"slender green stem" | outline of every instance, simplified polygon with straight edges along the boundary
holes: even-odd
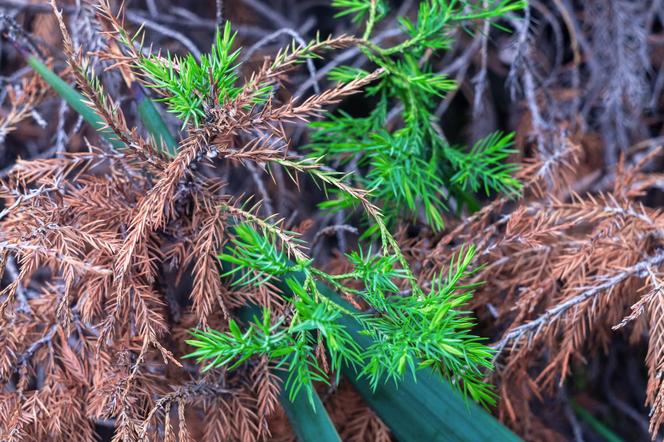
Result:
[[[378,0],[371,0],[369,13],[369,17],[367,22],[365,31],[362,39],[368,40],[372,32],[376,22],[377,12]]]
[[[346,286],[337,281],[342,280],[353,278],[354,276],[353,274],[331,275],[314,268],[310,270],[317,276],[324,280],[328,283],[333,286],[334,289],[342,293],[351,293],[356,295],[360,295],[363,293],[361,291]],[[348,311],[344,311],[340,306],[336,305],[334,306],[338,308],[345,313],[352,313]]]

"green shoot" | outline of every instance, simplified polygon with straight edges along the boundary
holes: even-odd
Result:
[[[392,47],[380,47],[371,42],[372,30],[388,12],[386,2],[371,0],[336,0],[331,3],[339,10],[337,16],[351,16],[355,22],[365,21],[363,52],[371,61],[385,70],[386,74],[368,90],[367,95],[377,97],[376,107],[365,117],[352,117],[342,112],[323,121],[312,124],[313,132],[308,148],[312,157],[324,157],[329,161],[355,166],[366,173],[352,173],[353,184],[372,191],[372,197],[381,207],[389,223],[408,215],[416,221],[420,217],[436,231],[444,228],[444,213],[453,198],[457,206],[467,198],[467,191],[502,192],[513,196],[519,192],[520,185],[513,175],[517,167],[506,162],[511,152],[511,137],[494,134],[477,143],[469,153],[449,146],[436,124],[434,111],[440,99],[456,88],[455,82],[444,75],[434,72],[429,61],[430,55],[452,46],[452,30],[472,20],[495,19],[524,7],[525,2],[520,0],[504,0],[485,3],[453,0],[422,0],[416,19],[398,17],[405,39]],[[330,78],[339,81],[348,81],[367,72],[342,65],[330,72]],[[326,203],[323,208],[348,208],[347,201],[342,196],[334,203]]]
[[[169,110],[177,115],[183,122],[183,128],[190,122],[198,126],[206,114],[206,110],[215,103],[223,103],[236,97],[243,89],[237,85],[236,63],[240,52],[232,49],[237,34],[231,31],[230,22],[226,22],[223,32],[216,33],[215,41],[209,54],[202,55],[199,62],[190,54],[184,57],[172,56],[168,53],[165,62],[161,57],[155,56],[140,59],[137,64],[151,84],[150,87],[166,92],[166,96],[160,99],[167,103]]]
[[[409,273],[400,267],[395,257],[356,252],[347,255],[353,270],[344,274],[332,275],[315,268],[309,260],[290,263],[285,252],[277,249],[274,238],[247,224],[240,224],[235,227],[237,238],[219,259],[233,267],[227,274],[238,274],[242,284],[271,284],[284,287],[284,294],[291,302],[292,314],[275,318],[268,310],[264,310],[261,318],[254,317],[243,333],[234,321],[225,333],[213,330],[195,331],[189,344],[198,349],[189,356],[201,361],[208,361],[208,367],[234,367],[255,356],[267,356],[289,370],[285,386],[293,398],[303,387],[313,401],[312,381],[330,383],[330,374],[323,370],[316,355],[318,344],[325,343],[330,359],[330,371],[338,376],[343,365],[359,366],[373,389],[389,379],[397,382],[409,371],[413,376],[420,368],[431,367],[446,377],[455,380],[472,399],[484,404],[493,404],[494,396],[489,386],[483,382],[483,370],[491,368],[492,351],[470,332],[473,321],[462,308],[471,296],[474,285],[465,282],[473,273],[470,267],[474,253],[473,247],[463,251],[450,265],[448,274],[436,277],[428,291],[402,294],[403,283],[409,283]],[[361,300],[375,313],[359,313],[338,304],[321,295],[318,284],[327,284],[339,293]],[[340,320],[343,315],[351,316],[373,343],[363,352]]]

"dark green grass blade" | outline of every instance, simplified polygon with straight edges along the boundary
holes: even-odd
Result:
[[[72,108],[82,116],[85,121],[89,124],[116,148],[120,149],[125,147],[123,142],[119,140],[112,130],[107,127],[103,120],[86,102],[85,98],[50,69],[40,60],[35,55],[27,55],[27,62]]]
[[[584,421],[599,435],[608,442],[625,442],[622,438],[615,433],[606,425],[590,413],[589,411],[574,400],[570,400],[570,404],[575,413]]]
[[[501,441],[519,441],[520,439],[476,404],[466,401],[446,382],[441,381],[435,374],[428,370],[419,370],[416,383],[411,377],[403,379],[398,386],[393,383],[382,384],[373,393],[365,380],[359,378],[354,370],[347,368],[344,373],[369,405],[391,430],[398,440],[403,442],[414,441],[464,441],[468,442]]]
[[[317,393],[313,396],[314,406],[313,408],[303,388],[291,403],[288,397],[288,393],[282,389],[279,398],[293,430],[299,441],[306,442],[312,441],[329,442],[340,442],[341,440],[331,420]],[[286,375],[282,372],[277,372],[284,383]]]
[[[103,137],[116,148],[120,149],[125,147],[124,143],[118,139],[111,129],[107,128],[104,121],[88,104],[84,96],[78,92],[45,65],[40,59],[33,55],[27,55],[27,62],[51,87]],[[166,146],[165,152],[170,156],[174,156],[177,150],[178,144],[172,135],[152,102],[145,94],[139,85],[135,84],[132,89],[137,105],[139,115],[149,133],[156,139],[159,148]]]
[[[165,146],[165,151],[169,156],[173,157],[177,154],[178,143],[172,135],[155,106],[152,100],[149,99],[142,87],[138,84],[134,83],[131,88],[137,104],[137,109],[140,117],[149,133],[154,137],[159,147]]]

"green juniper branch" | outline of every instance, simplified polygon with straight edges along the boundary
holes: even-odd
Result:
[[[201,361],[210,360],[209,366],[235,366],[254,356],[267,355],[289,370],[286,386],[292,398],[304,387],[313,399],[311,381],[330,382],[329,375],[321,368],[315,354],[319,343],[325,343],[331,360],[330,369],[337,377],[343,364],[360,367],[361,376],[366,377],[373,389],[388,379],[398,382],[409,370],[414,377],[419,368],[431,367],[448,378],[455,379],[472,399],[485,404],[493,404],[494,397],[490,387],[483,382],[483,370],[491,368],[492,351],[469,331],[474,322],[462,308],[472,294],[473,284],[464,283],[474,272],[469,268],[475,252],[472,247],[465,250],[451,263],[448,275],[440,275],[432,281],[430,290],[415,295],[401,296],[398,282],[407,278],[408,272],[400,268],[395,257],[375,255],[369,252],[355,252],[347,255],[353,270],[342,275],[331,275],[312,266],[311,262],[292,262],[274,243],[249,224],[241,223],[234,228],[242,240],[235,240],[229,250],[219,258],[233,268],[227,274],[241,273],[236,283],[246,285],[269,282],[287,287],[284,294],[291,302],[292,316],[275,318],[265,309],[261,317],[250,322],[246,332],[239,333],[235,323],[226,334],[211,330],[197,331],[188,343],[198,349],[190,355]],[[350,310],[322,295],[318,287],[321,283],[331,285],[338,293],[364,301],[375,313],[363,313]],[[338,322],[341,315],[349,315],[374,342],[362,352],[344,327]]]
[[[435,278],[423,290],[389,229],[383,211],[370,200],[388,188],[415,207],[416,198],[436,183],[436,157],[419,156],[430,150],[427,142],[432,136],[427,110],[419,108],[422,102],[432,106],[434,96],[440,96],[454,84],[421,68],[414,56],[395,60],[377,52],[375,57],[384,61],[376,73],[345,69],[335,73],[342,84],[372,79],[378,84],[369,87],[369,93],[382,95],[377,111],[363,122],[371,135],[365,142],[367,152],[399,158],[399,167],[429,171],[416,182],[395,188],[393,173],[409,181],[410,176],[405,169],[374,168],[377,178],[362,190],[348,184],[348,177],[323,167],[321,159],[329,159],[330,152],[321,152],[322,156],[294,159],[277,151],[248,151],[246,160],[281,166],[293,176],[305,173],[348,204],[361,207],[371,221],[379,247],[359,249],[346,256],[353,270],[343,275],[332,275],[314,267],[295,234],[287,231],[274,219],[262,219],[249,210],[228,203],[219,208],[227,211],[229,244],[219,256],[235,286],[280,285],[290,305],[286,312],[277,314],[267,309],[254,317],[243,331],[235,320],[229,320],[228,331],[196,330],[188,343],[196,349],[189,356],[212,367],[233,369],[255,357],[268,357],[278,367],[287,369],[285,388],[292,400],[304,389],[313,404],[313,382],[329,382],[340,374],[342,366],[361,367],[360,372],[374,389],[387,380],[399,381],[410,371],[414,377],[420,368],[431,367],[460,386],[472,399],[484,404],[493,404],[495,395],[483,380],[483,371],[491,368],[492,351],[470,332],[474,321],[462,308],[472,294],[473,286],[464,282],[472,274],[471,265],[474,248],[465,249],[451,264],[449,273]],[[250,100],[257,115],[265,115],[260,109],[271,105],[270,75],[276,77],[284,65],[294,66],[307,58],[316,57],[319,50],[335,48],[335,40],[316,40],[307,45],[280,52],[271,66],[242,85],[236,72],[239,50],[233,49],[234,35],[227,23],[223,33],[218,33],[210,54],[202,55],[199,63],[192,57],[139,56],[136,67],[148,85],[159,93],[171,112],[176,113],[188,127],[205,126],[208,109]],[[387,117],[388,97],[393,92],[405,98],[407,126],[397,132],[379,131],[377,127]],[[321,284],[333,287],[338,293],[355,298],[368,306],[368,311],[356,312],[320,293]],[[351,317],[372,343],[363,351],[340,319],[345,316]],[[380,2],[370,2],[367,12],[374,22],[386,11]],[[436,210],[430,208],[428,217],[439,225],[443,220]],[[324,346],[330,364],[322,363],[319,350]],[[438,204],[439,197],[430,195],[427,200],[432,207]],[[284,109],[293,114],[295,109],[285,104]],[[298,106],[308,106],[310,99]]]
[[[183,122],[183,128],[191,121],[197,126],[206,115],[206,107],[216,103],[221,103],[234,98],[241,92],[242,88],[236,85],[238,78],[236,71],[236,64],[239,54],[239,50],[231,51],[237,34],[232,33],[230,23],[227,22],[222,32],[217,32],[214,43],[209,54],[202,55],[199,63],[191,53],[181,58],[167,54],[166,60],[156,57],[143,57],[138,60],[138,68],[151,80],[150,88],[169,91],[161,100],[167,103],[171,111],[177,115]]]
[[[311,124],[313,132],[308,148],[312,156],[345,163],[355,162],[359,168],[367,173],[353,173],[354,185],[373,190],[374,201],[379,201],[389,225],[405,215],[416,218],[422,206],[426,223],[438,231],[444,227],[443,214],[447,207],[446,201],[455,199],[461,202],[468,199],[467,191],[518,193],[521,185],[512,176],[517,166],[504,162],[511,153],[512,136],[495,133],[483,139],[469,152],[450,146],[437,129],[433,112],[438,100],[457,87],[452,79],[432,71],[429,59],[435,51],[450,48],[453,42],[451,30],[471,20],[491,20],[521,8],[526,4],[521,0],[504,0],[489,2],[485,7],[474,2],[455,0],[431,0],[421,1],[416,21],[400,16],[398,20],[406,39],[391,47],[381,47],[371,42],[372,32],[389,11],[386,2],[379,0],[333,0],[332,5],[339,10],[337,16],[351,16],[356,23],[366,20],[361,48],[366,57],[385,71],[378,82],[367,89],[367,95],[378,102],[368,116],[360,118],[341,112],[325,121]],[[345,81],[368,73],[360,69],[342,66],[329,73],[332,80]],[[348,202],[341,196],[324,204],[322,208],[337,209],[348,207]],[[400,115],[402,127],[390,130],[385,128],[392,127]],[[387,108],[403,109],[400,114],[388,113]]]

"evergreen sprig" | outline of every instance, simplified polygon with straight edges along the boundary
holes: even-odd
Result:
[[[365,356],[366,360],[362,373],[368,376],[374,387],[382,376],[396,380],[409,369],[415,377],[418,367],[431,366],[449,378],[460,381],[465,392],[476,401],[483,403],[493,403],[494,395],[489,386],[482,381],[482,369],[492,369],[491,361],[492,351],[482,343],[483,339],[474,335],[469,331],[474,325],[472,320],[462,308],[471,297],[475,284],[464,283],[473,273],[469,268],[476,250],[472,247],[461,251],[451,262],[447,275],[440,275],[431,282],[431,289],[423,296],[395,296],[390,298],[389,307],[392,313],[378,317],[366,317],[365,333],[373,338],[374,344],[370,346]]]
[[[512,176],[517,169],[514,164],[504,162],[509,155],[516,152],[511,148],[513,142],[514,134],[504,134],[496,132],[476,142],[470,151],[466,153],[460,149],[444,145],[445,154],[457,171],[450,181],[460,186],[465,190],[469,189],[476,193],[482,187],[487,195],[493,190],[509,194],[516,193],[520,185],[517,179]]]
[[[382,18],[387,12],[387,8],[385,4],[382,0],[332,0],[332,6],[340,10],[335,15],[335,17],[352,16],[352,21],[358,23],[368,17],[371,21],[371,15],[374,14],[374,20]]]
[[[288,369],[287,388],[293,398],[303,387],[313,399],[311,380],[330,383],[330,376],[338,376],[343,363],[358,366],[373,388],[390,379],[396,382],[409,371],[415,376],[419,368],[432,367],[448,378],[454,379],[472,399],[484,404],[493,404],[494,396],[490,387],[483,380],[483,370],[491,368],[492,351],[480,339],[469,331],[474,322],[462,308],[471,296],[474,285],[465,282],[473,272],[470,267],[475,252],[472,247],[462,251],[450,265],[449,272],[434,279],[426,293],[417,285],[411,285],[410,270],[401,268],[397,257],[358,251],[346,255],[352,269],[347,273],[334,275],[315,268],[310,260],[288,260],[272,236],[247,222],[236,226],[235,231],[242,239],[234,241],[227,252],[219,256],[222,261],[233,266],[231,273],[260,270],[262,276],[242,279],[243,283],[254,285],[268,283],[281,286],[292,307],[292,314],[274,318],[265,310],[261,319],[255,317],[248,324],[245,332],[240,332],[235,323],[226,333],[210,330],[196,331],[189,343],[198,349],[190,355],[200,361],[209,360],[208,367],[228,366],[232,368],[252,357],[266,355],[273,359],[277,365]],[[326,284],[341,294],[363,301],[370,308],[363,312],[354,311],[321,295],[318,284]],[[339,319],[342,315],[350,315],[374,343],[365,351],[361,351]],[[316,351],[324,343],[330,358],[330,373],[321,368]]]
[[[166,96],[160,99],[168,105],[169,110],[177,115],[183,122],[183,128],[191,121],[195,125],[199,125],[200,121],[205,118],[206,112],[214,103],[223,103],[227,100],[235,98],[243,89],[237,85],[238,77],[236,71],[236,64],[240,51],[232,49],[237,33],[232,32],[230,22],[226,22],[223,31],[217,33],[209,54],[203,54],[198,62],[191,53],[183,57],[173,56],[169,53],[165,59],[158,56],[142,57],[137,61],[138,66],[149,82],[149,87],[162,91],[166,91]]]
[[[452,30],[470,20],[499,18],[526,5],[523,0],[503,0],[485,3],[453,0],[428,0],[420,2],[417,18],[398,17],[405,39],[391,47],[381,47],[371,42],[372,33],[378,23],[389,11],[385,2],[373,0],[337,0],[332,3],[339,11],[338,16],[352,16],[355,21],[365,20],[363,52],[372,62],[384,69],[385,74],[367,90],[367,95],[376,99],[376,104],[367,117],[354,117],[342,112],[324,121],[311,124],[313,133],[308,147],[312,155],[352,167],[354,184],[372,190],[374,200],[379,202],[389,223],[405,215],[416,218],[422,213],[427,224],[438,230],[444,228],[443,213],[450,205],[445,202],[455,199],[457,206],[471,198],[467,191],[518,193],[521,184],[512,177],[516,167],[505,162],[511,152],[511,136],[491,135],[478,142],[470,152],[449,146],[437,126],[434,111],[438,101],[456,87],[456,83],[445,75],[434,72],[429,61],[431,53],[452,47]],[[366,71],[342,65],[331,72],[329,77],[337,81],[350,81],[357,76],[366,75]],[[341,198],[335,203],[328,203],[323,207],[347,207],[347,201]]]
[[[262,235],[246,224],[236,225],[234,239],[232,241],[234,254],[222,254],[219,258],[223,261],[234,264],[233,268],[224,274],[224,276],[232,276],[239,272],[239,276],[235,278],[233,285],[260,285],[274,276],[281,276],[299,270],[298,266],[294,265],[289,261],[287,253],[272,246],[276,241],[276,236],[272,231]]]

